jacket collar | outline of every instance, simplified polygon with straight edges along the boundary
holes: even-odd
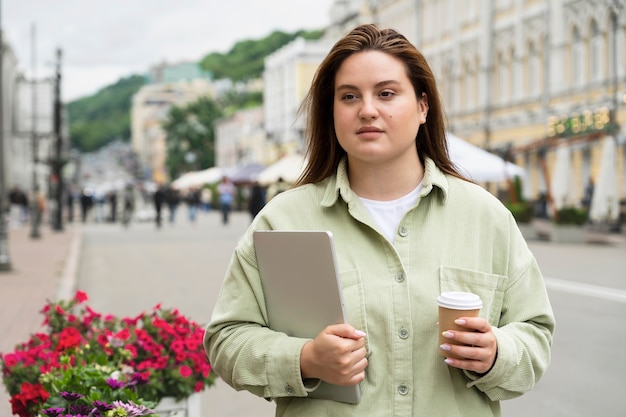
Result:
[[[335,204],[340,196],[348,204],[358,197],[350,187],[347,170],[347,159],[345,156],[340,162],[337,169],[336,175],[328,178],[324,194],[320,204],[325,207],[329,207]],[[439,190],[442,202],[446,202],[449,186],[448,180],[446,176],[436,165],[432,159],[425,157],[424,176],[420,193],[421,198],[428,196],[435,188]]]

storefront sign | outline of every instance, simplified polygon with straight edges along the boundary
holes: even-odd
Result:
[[[612,127],[610,109],[603,107],[593,111],[587,110],[580,113],[574,113],[570,115],[557,116],[553,116],[548,119],[548,135],[551,137],[569,137],[586,133],[603,132],[610,132]]]

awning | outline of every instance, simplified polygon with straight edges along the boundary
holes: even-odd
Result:
[[[500,157],[470,143],[448,132],[447,134],[449,154],[452,161],[463,175],[476,182],[498,182],[513,178],[517,176],[522,177],[526,176],[525,170],[521,167],[505,160]]]
[[[305,167],[304,158],[301,154],[294,153],[287,155],[268,167],[261,171],[256,178],[261,185],[267,185],[275,183],[281,179],[286,182],[293,184],[299,177]]]
[[[204,170],[188,172],[184,174],[172,182],[171,187],[180,190],[192,187],[200,187],[206,184],[212,184],[221,180],[223,176],[222,171],[219,167],[213,167]]]

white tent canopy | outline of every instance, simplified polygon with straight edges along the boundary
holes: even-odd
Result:
[[[616,147],[614,138],[606,136],[604,140],[602,152],[602,156],[599,175],[595,184],[591,202],[590,212],[589,215],[591,220],[595,222],[613,222],[618,219],[619,213],[619,203],[617,181],[616,154]]]
[[[577,202],[575,199],[574,180],[572,172],[571,150],[569,145],[565,144],[556,149],[556,159],[551,180],[551,191],[554,202],[554,206],[557,210],[566,207],[576,206]]]
[[[213,167],[204,170],[188,172],[184,174],[172,182],[171,186],[176,189],[181,190],[193,187],[200,187],[206,184],[211,184],[220,181],[223,175],[222,170],[218,167]]]
[[[302,172],[305,166],[305,161],[303,156],[297,153],[293,153],[285,156],[266,168],[257,175],[256,179],[259,184],[266,185],[276,183],[280,178],[287,183],[294,183],[298,178]]]
[[[447,133],[448,145],[451,160],[464,175],[476,182],[497,182],[511,179],[516,176],[525,177],[524,169],[476,146],[450,133]],[[277,182],[280,176],[284,181],[292,183],[299,177],[305,166],[304,156],[298,154],[290,154],[277,161],[258,174],[257,181],[264,186]]]
[[[525,177],[525,170],[521,167],[505,160],[496,155],[482,149],[448,132],[447,134],[449,154],[452,161],[463,175],[476,182],[498,182],[513,178],[517,176],[521,177]]]

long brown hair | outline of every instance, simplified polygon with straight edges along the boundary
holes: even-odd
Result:
[[[430,157],[442,171],[459,178],[465,179],[450,160],[445,135],[445,127],[443,111],[434,76],[425,58],[404,36],[392,29],[379,29],[375,24],[365,24],[357,27],[336,43],[320,65],[314,77],[312,85],[299,110],[299,115],[308,114],[306,141],[306,154],[308,161],[295,186],[318,182],[334,174],[340,161],[347,154],[340,145],[335,134],[333,112],[335,76],[343,62],[351,55],[362,51],[377,50],[399,58],[405,63],[408,77],[414,88],[416,97],[421,97],[424,92],[427,96],[429,109],[426,123],[419,129],[416,140],[416,150],[422,161],[425,156]]]

